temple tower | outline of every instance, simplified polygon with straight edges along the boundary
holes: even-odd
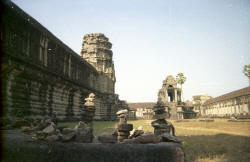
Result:
[[[90,34],[86,34],[83,39],[82,47],[81,56],[93,66],[95,67],[98,72],[100,72],[104,73],[114,82],[116,81],[115,74],[114,65],[112,57],[113,57],[113,53],[111,50],[112,45],[109,41],[109,40],[104,34],[100,33],[92,33]]]
[[[162,88],[159,90],[158,95],[158,103],[162,104],[167,107],[168,107],[168,111],[170,111],[171,116],[169,116],[173,119],[179,118],[183,118],[182,105],[181,97],[182,93],[182,91],[181,89],[177,87],[177,82],[173,76],[172,75],[168,75],[165,80],[163,80]]]
[[[116,99],[115,90],[115,84],[116,80],[115,75],[114,65],[112,57],[113,57],[113,53],[111,50],[112,45],[109,41],[109,40],[104,34],[100,33],[93,33],[89,34],[86,34],[83,39],[81,54],[81,57],[87,61],[89,63],[96,69],[99,74],[97,79],[95,83],[94,83],[98,88],[98,90],[103,94],[101,95],[97,95],[95,100],[96,108],[94,120],[114,120],[116,117],[115,113],[116,113],[115,103]]]

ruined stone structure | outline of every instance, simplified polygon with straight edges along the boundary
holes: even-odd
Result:
[[[179,88],[177,88],[177,83],[174,77],[170,75],[164,80],[163,79],[163,84],[161,89],[159,90],[158,95],[158,102],[165,105],[165,106],[169,108],[171,116],[170,117],[170,118],[175,119],[179,118],[183,118],[182,106],[181,97],[181,89]]]
[[[51,116],[52,112],[56,112],[58,120],[80,120],[80,110],[83,106],[84,100],[90,93],[95,93],[95,98],[96,112],[95,119],[104,120],[111,120],[116,118],[115,111],[115,104],[119,98],[114,94],[115,82],[115,77],[112,59],[111,43],[109,43],[107,38],[102,34],[89,34],[84,37],[82,55],[87,61],[82,58],[35,20],[10,1],[5,1],[2,8],[1,39],[1,77],[2,103],[1,107],[5,118],[13,119],[19,117],[35,118],[40,117]]]
[[[153,102],[145,102],[141,103],[128,103],[128,105],[130,109],[131,110],[135,112],[136,119],[152,119],[154,114],[153,107],[156,104]]]
[[[162,101],[164,103],[170,102],[180,104],[181,102],[181,89],[179,88],[177,88],[177,82],[173,76],[171,75],[169,75],[163,82],[162,88],[160,89],[158,93],[158,97],[159,101]]]
[[[203,95],[199,95],[195,96],[192,97],[192,101],[194,106],[194,110],[197,114],[199,116],[204,116],[205,114],[205,110],[204,106],[203,106],[206,101],[212,98],[212,97],[207,95],[207,94]]]
[[[190,111],[185,111],[191,109],[186,109],[185,103],[181,101],[182,91],[181,89],[177,87],[177,82],[173,76],[169,75],[163,82],[162,88],[159,90],[158,95],[158,100],[157,102],[163,105],[167,108],[169,109],[171,119],[177,119],[190,118],[190,114],[193,117],[195,113],[196,112]]]
[[[185,119],[195,118],[197,117],[197,113],[194,109],[194,107],[192,103],[192,101],[186,101],[183,103],[182,110],[182,116],[183,114],[182,118]]]
[[[202,106],[204,107],[204,113],[202,113],[202,116],[211,117],[218,117],[237,116],[250,116],[250,87],[245,87],[247,88],[240,89],[223,95],[218,97],[207,100]]]

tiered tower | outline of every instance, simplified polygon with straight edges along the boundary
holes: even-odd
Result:
[[[84,59],[89,63],[96,69],[99,74],[97,79],[95,83],[97,87],[97,90],[103,94],[101,95],[97,95],[95,100],[96,106],[95,116],[95,120],[112,120],[116,118],[115,99],[116,98],[115,91],[115,84],[116,80],[115,75],[113,59],[112,60],[113,53],[111,50],[112,45],[109,41],[109,40],[104,34],[100,33],[92,33],[90,34],[86,34],[83,39],[82,47],[81,56]]]
[[[83,41],[81,55],[83,58],[96,68],[97,71],[105,73],[110,79],[115,82],[116,79],[115,76],[114,64],[112,59],[113,53],[111,50],[112,45],[109,41],[109,40],[104,34],[100,33],[92,33],[90,34],[86,34],[83,39]]]

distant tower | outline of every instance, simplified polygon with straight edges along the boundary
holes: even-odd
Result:
[[[183,114],[182,107],[183,107],[181,99],[181,89],[179,88],[177,88],[177,83],[175,79],[172,75],[168,75],[166,79],[164,80],[163,81],[162,88],[159,90],[158,95],[158,102],[168,107],[171,115],[170,118],[175,119],[181,119],[183,118]]]
[[[109,41],[109,40],[104,34],[100,33],[92,33],[90,34],[86,34],[83,39],[82,47],[81,56],[82,57],[93,66],[95,67],[97,71],[105,73],[110,79],[115,82],[116,80],[115,75],[114,64],[112,58],[113,54],[111,50],[112,45]]]
[[[181,102],[181,89],[179,88],[177,88],[177,83],[175,79],[172,75],[168,75],[166,79],[164,81],[163,79],[163,84],[161,89],[159,91],[158,96],[158,100],[166,104],[169,103],[175,103],[180,104]]]

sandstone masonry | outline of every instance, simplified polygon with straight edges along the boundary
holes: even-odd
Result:
[[[95,119],[104,120],[112,120],[116,118],[115,113],[115,104],[118,99],[118,95],[114,94],[115,77],[112,59],[111,43],[109,43],[107,38],[102,34],[91,34],[86,36],[86,43],[84,43],[82,54],[87,61],[82,58],[35,20],[10,1],[4,1],[2,9],[1,38],[1,88],[2,100],[1,104],[3,117],[13,120],[18,117],[33,118],[42,118],[46,116],[51,116],[54,111],[57,115],[57,119],[66,121],[75,120],[80,120],[80,110],[83,106],[84,100],[90,93],[95,93],[96,97],[95,103],[96,107],[96,112]],[[93,53],[97,55],[96,65],[93,63],[94,57],[90,54],[92,50],[97,51]],[[92,38],[96,43],[91,42]]]
[[[243,88],[217,97],[206,100],[202,105],[201,103],[201,116],[208,117],[229,117],[233,116],[240,117],[249,117],[250,115],[250,86]]]

